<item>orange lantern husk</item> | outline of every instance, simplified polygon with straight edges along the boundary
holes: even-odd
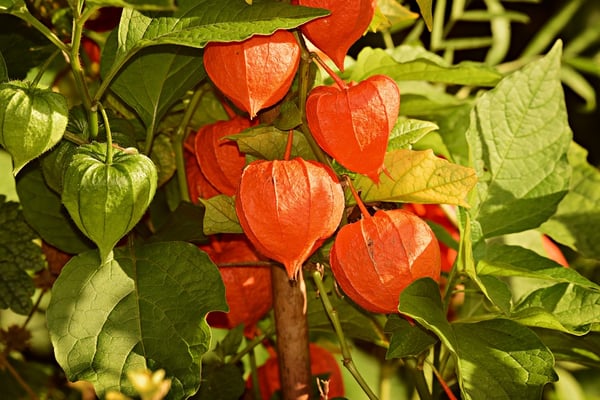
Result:
[[[220,91],[239,108],[249,113],[250,118],[254,118],[261,109],[269,107],[275,104],[285,96],[290,88],[300,61],[300,47],[292,33],[284,30],[279,30],[268,36],[256,35],[242,42],[231,42],[225,43],[211,42],[204,49],[204,64],[207,74]]]
[[[344,59],[349,49],[367,30],[373,17],[376,6],[376,0],[357,0],[353,1],[339,0],[296,0],[296,4],[309,7],[328,9],[331,13],[327,16],[316,19],[302,25],[300,29],[304,36],[331,59],[341,71],[344,71]]]
[[[390,134],[397,120],[400,104],[400,94],[397,84],[389,77],[382,75],[376,75],[356,84],[317,87],[310,92],[306,104],[306,115],[309,128],[315,140],[324,151],[349,170],[366,175],[375,182],[379,182],[379,175],[384,167],[384,159]]]
[[[290,279],[295,279],[303,264],[322,242],[333,234],[340,222],[345,205],[343,191],[337,177],[330,169],[319,163],[296,158],[292,160],[255,161],[248,165],[243,172],[235,203],[237,215],[245,234],[260,253],[284,265]]]
[[[429,277],[439,282],[441,265],[439,245],[434,234],[425,221],[413,214],[401,209],[378,211],[372,216],[366,215],[359,221],[343,226],[338,233],[330,253],[330,263],[333,274],[340,287],[353,301],[366,310],[377,313],[397,313],[400,293],[412,282],[418,278]]]

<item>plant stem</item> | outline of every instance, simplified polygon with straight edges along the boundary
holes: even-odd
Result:
[[[316,285],[323,306],[331,322],[340,343],[343,359],[343,364],[363,390],[370,400],[377,400],[378,398],[374,393],[362,376],[356,367],[352,358],[351,353],[342,328],[337,312],[331,303],[328,297],[327,292],[322,280],[322,276],[320,271],[316,270],[312,272],[312,277]]]
[[[57,50],[52,53],[49,58],[45,61],[44,62],[40,68],[39,71],[34,79],[31,83],[31,87],[34,88],[39,84],[39,82],[46,71],[58,54],[60,54],[60,50],[57,49]]]
[[[68,56],[70,52],[70,47],[59,39],[50,29],[37,19],[25,9],[24,11],[13,12],[13,15],[21,19],[30,24],[38,31],[42,34],[61,51]]]
[[[254,348],[252,348],[249,354],[249,361],[251,370],[252,392],[253,399],[257,400],[261,400],[260,386],[257,369],[256,358]]]
[[[341,91],[342,90],[346,90],[348,89],[348,85],[329,67],[317,54],[313,54],[312,56],[334,81]]]
[[[255,347],[262,343],[265,339],[271,336],[275,333],[275,329],[276,328],[272,327],[261,335],[257,336],[248,343],[244,349],[239,352],[228,361],[229,364],[235,364],[241,360],[246,354],[253,355],[253,351]]]
[[[104,122],[106,134],[107,142],[107,150],[106,159],[105,163],[108,165],[112,164],[113,158],[112,134],[111,132],[110,125],[106,112],[104,108],[101,103],[97,103]]]
[[[180,123],[173,137],[173,141],[174,147],[177,176],[181,199],[185,201],[190,202],[189,190],[185,168],[184,145],[187,135],[190,122],[194,113],[204,94],[204,89],[202,88],[195,91],[191,98]]]
[[[15,368],[12,366],[4,353],[0,353],[0,369],[6,368],[13,377],[25,391],[28,395],[31,400],[38,400],[39,398]]]
[[[271,268],[273,292],[273,304],[277,337],[277,350],[280,374],[282,395],[284,400],[306,400],[310,399],[312,377],[310,367],[308,328],[306,309],[306,288],[301,268],[296,281],[291,281],[283,268]]]
[[[293,144],[294,133],[294,129],[290,129],[288,133],[288,136],[285,150],[283,159],[287,162],[290,158]]]
[[[384,41],[385,47],[388,50],[392,50],[396,47],[395,46],[391,33],[389,29],[386,29],[381,32],[382,37]]]
[[[421,400],[432,400],[432,396],[429,390],[429,388],[423,372],[423,369],[419,367],[416,359],[411,357],[404,359],[406,365],[409,369],[413,376],[414,380],[415,387],[418,393]]]
[[[366,218],[371,218],[370,214],[366,208],[359,195],[353,185],[351,179],[347,178],[346,180],[354,198],[360,210],[363,217]]]

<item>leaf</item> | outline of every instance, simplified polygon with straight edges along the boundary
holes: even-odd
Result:
[[[361,193],[362,200],[366,202],[388,201],[393,202],[410,202],[425,203],[467,205],[465,199],[469,191],[475,186],[476,180],[475,171],[470,168],[457,165],[435,156],[431,150],[417,151],[399,149],[387,153],[385,157],[385,166],[390,176],[384,172],[380,176],[379,185],[374,184],[370,179],[364,176],[357,176],[354,182],[355,186]]]
[[[220,360],[225,361],[226,356],[234,355],[236,354],[242,342],[244,335],[244,328],[243,324],[241,324],[227,331],[227,333],[223,339],[218,342],[215,347],[214,352],[218,355]]]
[[[143,14],[132,9],[124,8],[119,26],[114,34],[118,36],[119,41],[114,60],[115,64],[110,69],[115,72],[119,70],[122,64],[136,52],[145,47],[163,44],[170,44],[200,48],[212,41],[228,42],[244,40],[255,34],[270,34],[279,29],[291,29],[317,17],[326,15],[328,11],[266,0],[256,2],[250,6],[238,0],[180,0],[176,11],[168,13]]]
[[[150,156],[150,158],[156,166],[158,175],[158,181],[157,186],[159,187],[165,184],[174,174],[176,170],[175,151],[170,136],[165,134],[158,134],[154,139]]]
[[[561,283],[573,283],[588,289],[596,290],[600,291],[600,286],[589,280],[581,275],[575,270],[570,268],[566,268],[552,260],[542,256],[531,250],[518,246],[496,245],[489,245],[486,249],[484,258],[477,263],[477,270],[479,275],[492,275],[500,277],[526,277],[546,280]]]
[[[129,0],[131,1],[123,0],[86,0],[86,4],[90,6],[109,7],[115,7],[130,8],[138,10],[169,10],[175,8],[175,2],[172,0]]]
[[[248,129],[242,133],[226,137],[236,141],[240,152],[260,159],[271,160],[281,160],[285,152],[288,134],[272,126],[265,126],[263,125]],[[294,131],[293,143],[290,158],[301,157],[306,160],[312,160],[316,159],[304,135],[298,131]]]
[[[25,4],[24,1],[20,0],[0,0],[0,13],[5,13],[22,12],[27,9]]]
[[[421,14],[424,20],[429,31],[431,32],[432,28],[433,21],[432,8],[432,0],[417,0],[417,3],[419,7],[420,11]]]
[[[575,335],[582,335],[589,332],[593,324],[600,323],[600,291],[586,288],[575,284],[565,283],[559,283],[552,286],[539,289],[531,293],[519,302],[515,307],[511,318],[523,324],[562,331]]]
[[[583,336],[575,336],[565,333],[547,329],[539,328],[534,330],[537,335],[550,349],[554,355],[557,361],[567,361],[574,362],[591,367],[600,368],[600,334],[596,332],[591,332]]]
[[[391,54],[382,49],[377,49],[366,47],[359,53],[349,80],[358,82],[376,74],[384,74],[397,81],[423,81],[438,82],[450,84],[481,86],[493,86],[502,78],[501,74],[488,66],[472,62],[464,62],[453,66],[448,64],[442,59],[431,53],[427,53],[422,48],[405,45],[398,48]],[[411,54],[411,59],[406,58],[405,53]]]
[[[166,217],[166,221],[162,223],[158,229],[148,240],[153,242],[178,241],[185,241],[195,243],[200,243],[207,242],[208,238],[203,233],[202,221],[205,215],[204,208],[187,202],[182,201],[178,204],[177,208]]]
[[[413,119],[409,119],[401,116],[397,121],[390,135],[387,150],[389,151],[397,149],[410,149],[412,145],[429,133],[440,128],[435,123],[428,121],[424,121]]]
[[[93,251],[80,254],[67,263],[53,287],[53,294],[47,312],[48,327],[57,360],[71,381],[83,379],[93,383],[99,396],[112,388],[132,397],[134,392],[126,376],[127,371],[164,368],[173,385],[167,399],[185,398],[196,392],[200,384],[201,357],[208,349],[210,342],[210,330],[205,320],[206,314],[214,310],[227,311],[223,286],[218,270],[205,253],[193,245],[181,242],[164,242],[114,250],[114,259],[100,267],[98,253]]]
[[[386,359],[411,357],[415,357],[419,355],[437,342],[436,338],[430,333],[425,330],[419,324],[412,324],[405,319],[396,315],[390,315],[385,326],[385,332],[391,334],[390,344],[386,354]]]
[[[93,243],[82,235],[69,216],[62,204],[59,196],[46,185],[40,169],[27,168],[19,174],[16,186],[25,219],[30,226],[39,234],[44,241],[64,252],[74,254],[89,250],[94,247]]]
[[[571,173],[566,154],[572,136],[568,123],[560,77],[560,59],[561,49],[559,41],[547,56],[530,64],[502,80],[497,87],[479,98],[471,114],[471,122],[467,137],[479,180],[471,214],[481,225],[484,236],[489,237],[535,228],[548,219],[556,210],[558,204],[568,191]]]
[[[235,201],[233,197],[222,195],[218,195],[208,199],[199,199],[205,208],[205,213],[204,217],[203,230],[205,235],[210,235],[218,233],[244,233],[239,223],[235,208]]]
[[[178,46],[162,46],[146,49],[139,53],[128,63],[121,70],[118,76],[112,82],[110,87],[121,99],[135,110],[148,129],[155,130],[161,119],[172,105],[206,76],[202,63],[202,58],[199,50]],[[118,48],[116,32],[110,36],[103,53],[102,67],[110,66]],[[108,72],[104,67],[102,71],[104,77]]]
[[[243,379],[242,371],[236,365],[228,364],[222,365],[208,365],[205,367],[202,379],[202,384],[199,391],[192,399],[228,400],[238,400],[244,393],[245,387],[245,383]]]
[[[544,385],[557,379],[553,370],[554,362],[552,354],[531,330],[508,319],[496,319],[472,323],[448,323],[445,317],[437,283],[426,277],[412,283],[401,293],[399,310],[436,334],[454,355],[456,359],[457,374],[464,399],[480,399],[491,398],[495,399],[536,398],[540,397]]]
[[[507,315],[510,313],[512,306],[512,294],[506,282],[499,279],[495,276],[489,275],[478,275],[476,282],[480,287],[486,296],[493,304],[499,308],[501,312]]]
[[[600,259],[600,232],[597,228],[600,224],[600,171],[587,162],[587,150],[572,142],[568,155],[570,163],[573,168],[573,174],[569,191],[559,205],[556,213],[540,227],[541,231],[547,234],[557,241],[578,251],[586,257]]]
[[[35,232],[27,225],[17,202],[5,202],[5,196],[0,194],[0,309],[10,309],[19,314],[27,315],[32,306],[31,296],[35,293],[32,279],[25,271],[38,271],[44,268],[44,261],[41,248],[32,241],[37,238]]]

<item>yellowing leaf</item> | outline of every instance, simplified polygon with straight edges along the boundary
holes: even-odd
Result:
[[[401,149],[386,153],[384,164],[390,176],[384,172],[380,176],[380,183],[376,186],[367,176],[358,176],[354,182],[355,187],[360,191],[363,201],[368,202],[384,201],[393,202],[409,202],[445,204],[453,204],[468,207],[465,198],[467,194],[475,185],[477,180],[475,171],[473,169],[454,164],[436,156],[431,150],[417,151]]]

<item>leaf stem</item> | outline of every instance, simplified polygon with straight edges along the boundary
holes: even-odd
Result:
[[[295,130],[291,129],[288,132],[288,136],[285,150],[283,158],[286,162],[290,159],[292,148],[294,135],[294,131]]]
[[[267,338],[275,334],[275,329],[272,325],[268,330],[261,335],[257,336],[248,343],[244,349],[231,358],[228,362],[230,364],[235,364],[241,360],[246,354],[252,355],[254,348],[259,345]]]
[[[28,395],[31,400],[38,400],[39,398],[28,384],[14,367],[12,366],[4,353],[0,353],[0,369],[6,368],[13,377],[25,391]]]
[[[33,316],[38,309],[40,304],[43,297],[46,292],[46,289],[42,289],[35,303],[29,313],[26,319],[23,323],[21,327],[23,330],[31,320]]]
[[[56,51],[54,51],[42,65],[39,70],[34,79],[31,83],[31,87],[34,88],[36,87],[46,71],[54,60],[61,52],[58,48]]]
[[[361,212],[361,213],[364,218],[371,218],[370,214],[366,208],[359,195],[353,185],[352,180],[347,177],[346,176],[346,180],[354,198]]]
[[[429,388],[422,369],[418,364],[416,358],[409,357],[404,360],[405,364],[413,375],[415,387],[418,393],[421,400],[432,400],[432,396],[429,390]]]
[[[111,132],[109,120],[105,110],[101,103],[97,103],[104,122],[106,134],[107,142],[106,161],[104,162],[108,165],[112,164],[113,158],[112,134]]]
[[[316,53],[313,53],[312,56],[334,81],[341,90],[346,90],[348,89],[348,85],[329,67]]]
[[[32,25],[34,28],[42,34],[62,52],[68,56],[70,52],[70,47],[59,39],[58,36],[47,27],[30,13],[25,9],[24,11],[20,10],[12,13],[17,17]]]
[[[188,133],[188,128],[194,113],[204,94],[205,90],[204,88],[200,88],[195,91],[190,100],[180,123],[178,126],[173,138],[177,176],[181,199],[185,201],[190,202],[189,190],[185,168],[184,146]]]
[[[377,400],[378,398],[374,393],[362,376],[356,367],[352,358],[349,346],[346,340],[337,311],[332,305],[327,294],[327,291],[323,283],[322,276],[322,271],[316,270],[312,272],[312,277],[317,287],[318,293],[324,308],[331,322],[340,343],[343,359],[343,363],[346,368],[352,375],[356,381],[363,390],[370,400]]]

